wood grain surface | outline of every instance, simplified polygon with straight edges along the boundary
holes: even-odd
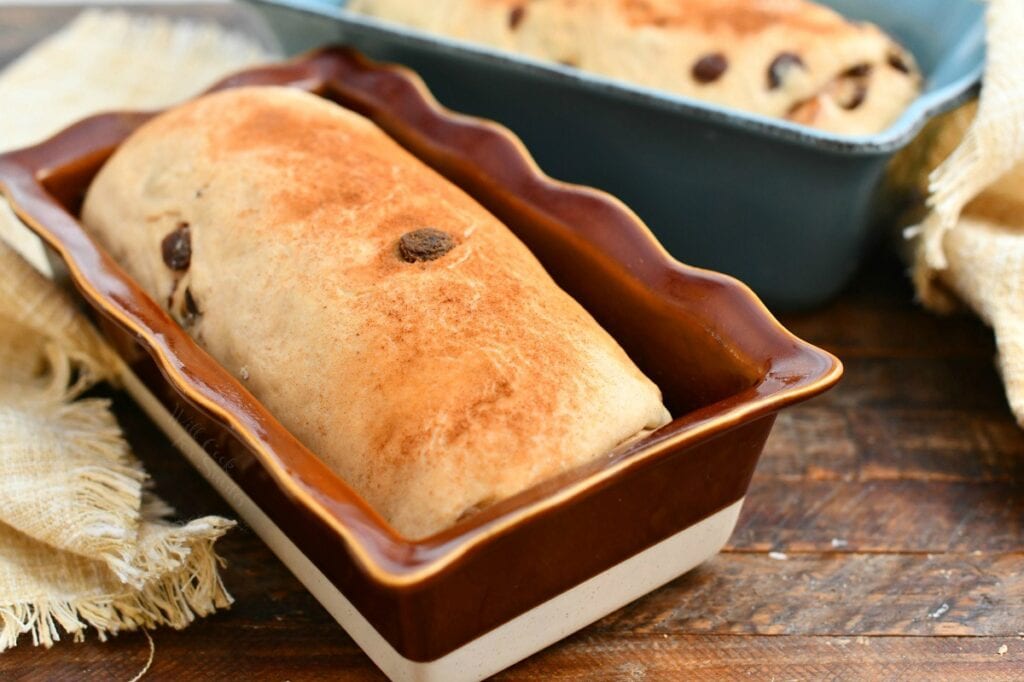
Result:
[[[782,414],[762,458],[739,525],[726,551],[705,565],[499,675],[501,680],[859,680],[1024,680],[1024,437],[1008,411],[993,363],[994,348],[990,332],[969,316],[935,317],[917,309],[899,263],[880,256],[847,293],[822,310],[782,318],[796,333],[837,353],[847,364],[847,377],[834,392]],[[179,631],[153,631],[156,654],[148,680],[381,680],[373,665],[250,530],[240,526],[219,547],[230,563],[225,580],[237,600],[233,608]],[[0,680],[129,680],[148,658],[148,640],[134,632],[108,642],[62,643],[46,651],[25,643],[0,657]],[[119,417],[161,492],[186,517],[231,511],[128,400],[117,399]]]

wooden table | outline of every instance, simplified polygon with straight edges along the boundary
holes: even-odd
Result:
[[[498,676],[507,680],[608,679],[939,679],[1023,680],[1024,669],[1024,437],[1009,413],[993,363],[994,349],[989,331],[969,316],[937,318],[918,309],[898,263],[881,255],[846,294],[825,309],[783,319],[795,332],[842,357],[847,374],[837,390],[782,415],[758,468],[738,529],[727,549],[707,564]],[[155,661],[147,679],[382,680],[372,664],[251,531],[241,526],[221,542],[220,550],[230,563],[225,582],[238,600],[231,610],[205,619],[182,632],[154,631]],[[0,679],[129,680],[149,655],[146,638],[135,632],[106,643],[60,644],[45,652],[26,643],[0,657]],[[119,416],[162,493],[184,517],[232,512],[130,403],[119,400]]]

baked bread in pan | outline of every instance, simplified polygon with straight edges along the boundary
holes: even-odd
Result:
[[[110,158],[87,191],[82,221],[117,261],[288,428],[407,538],[421,538],[448,527],[461,518],[557,474],[609,453],[618,445],[670,420],[658,389],[583,308],[557,286],[529,250],[493,215],[362,117],[315,95],[287,88],[249,87],[214,93],[159,115],[136,131]]]
[[[351,0],[348,9],[425,30],[579,68],[602,75],[772,117],[784,118],[823,130],[847,134],[871,134],[888,127],[920,92],[921,77],[912,56],[875,25],[847,20],[830,9],[805,0],[434,0],[425,3],[402,0]]]

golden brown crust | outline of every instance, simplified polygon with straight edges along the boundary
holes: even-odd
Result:
[[[348,5],[353,10],[427,30],[574,67],[643,86],[664,90],[772,117],[786,118],[827,131],[852,134],[876,133],[891,124],[919,93],[921,80],[912,56],[874,25],[847,20],[830,9],[805,0],[465,0],[434,0],[428,3],[410,3],[403,0],[352,0]],[[849,70],[872,67],[852,86],[843,78]],[[853,86],[863,86],[863,96],[852,99],[844,95]]]
[[[689,25],[706,32],[729,30],[738,34],[757,33],[782,22],[795,30],[821,34],[826,34],[844,30],[846,23],[839,15],[824,8],[800,1],[788,0],[775,0],[771,2],[744,0],[618,0],[618,7],[626,22],[632,26],[677,27]]]
[[[245,88],[207,96],[156,118],[131,137],[103,168],[87,195],[83,220],[122,264],[159,302],[170,294],[172,311],[213,356],[243,381],[279,420],[342,476],[403,534],[419,538],[442,529],[466,513],[603,454],[644,428],[661,425],[667,418],[657,389],[582,308],[556,286],[535,258],[506,228],[467,195],[422,164],[365,119],[314,96],[282,88]],[[449,235],[453,246],[436,259],[409,262],[398,253],[402,236],[427,227]],[[161,258],[160,242],[181,223],[188,223],[192,249],[187,272],[172,271]]]

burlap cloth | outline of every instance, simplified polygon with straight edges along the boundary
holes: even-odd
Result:
[[[929,213],[920,224],[905,231],[912,242],[913,277],[920,300],[932,310],[945,312],[965,303],[995,330],[999,366],[1011,408],[1019,423],[1024,427],[1024,0],[990,0],[987,10],[987,60],[980,100],[938,121],[923,134],[916,149],[910,150],[911,166],[922,166],[926,170]]]
[[[234,523],[212,515],[178,526],[166,520],[171,510],[147,489],[147,476],[123,438],[107,400],[79,396],[101,380],[116,384],[123,369],[115,354],[57,286],[39,272],[47,270],[40,243],[15,219],[6,203],[0,200],[0,565],[0,651],[15,645],[23,634],[48,647],[65,632],[80,641],[91,626],[101,640],[120,631],[167,625],[178,628],[232,602],[221,581],[214,544]],[[0,74],[0,150],[34,143],[85,115],[112,108],[155,108],[185,98],[224,74],[268,57],[255,44],[211,26],[130,17],[116,12],[86,12],[58,34],[46,40]]]

